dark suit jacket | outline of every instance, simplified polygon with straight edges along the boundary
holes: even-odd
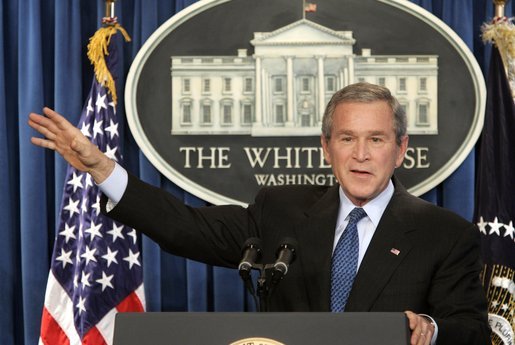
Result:
[[[259,237],[263,242],[263,262],[275,262],[275,249],[283,237],[293,237],[298,241],[297,258],[271,298],[271,311],[330,311],[330,278],[332,249],[339,204],[338,186],[288,186],[264,188],[250,207],[226,206],[191,208],[167,193],[145,184],[131,176],[122,201],[107,215],[148,235],[166,251],[213,265],[236,267],[239,262],[243,243],[250,237]],[[395,192],[382,217],[359,269],[345,311],[410,311],[432,315],[439,327],[438,344],[490,344],[485,295],[479,279],[481,267],[479,259],[479,232],[475,226],[449,211],[433,205],[411,195],[394,178]]]

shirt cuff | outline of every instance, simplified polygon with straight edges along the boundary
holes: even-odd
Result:
[[[424,317],[427,318],[434,327],[434,332],[431,341],[430,345],[435,345],[436,343],[437,338],[438,334],[438,326],[434,319],[430,316],[426,314],[419,314],[419,315]]]
[[[121,199],[126,189],[128,182],[128,175],[126,170],[117,163],[115,161],[115,167],[109,176],[101,183],[97,185],[102,193],[106,195],[108,199],[108,204],[112,204],[112,207],[107,206],[109,212]]]

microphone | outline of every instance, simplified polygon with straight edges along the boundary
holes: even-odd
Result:
[[[242,258],[238,267],[241,276],[243,274],[248,274],[251,270],[256,261],[260,260],[261,256],[261,239],[253,237],[246,240],[243,246],[242,251]]]
[[[279,276],[276,278],[281,278],[288,273],[289,266],[294,260],[296,256],[296,248],[298,244],[296,240],[292,238],[283,238],[279,247],[276,253],[277,260],[274,264],[274,276],[278,274]]]
[[[268,291],[268,295],[266,303],[270,302],[269,301],[270,297],[279,283],[288,272],[289,265],[295,260],[296,254],[297,240],[290,238],[283,238],[279,247],[276,252],[277,259],[273,265],[273,269],[271,273],[271,280],[269,284]]]
[[[257,307],[258,307],[258,303],[250,272],[252,270],[253,266],[261,257],[261,239],[253,237],[246,240],[243,246],[242,251],[242,258],[238,267],[239,274],[243,281],[246,288],[253,297]]]

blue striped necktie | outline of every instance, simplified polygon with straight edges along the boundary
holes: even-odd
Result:
[[[349,215],[349,222],[340,238],[334,251],[332,260],[331,283],[331,311],[336,312],[340,312],[344,311],[355,277],[357,269],[359,250],[359,240],[357,228],[357,223],[368,214],[361,208],[354,208]]]

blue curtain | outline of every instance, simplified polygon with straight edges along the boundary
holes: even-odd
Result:
[[[30,137],[35,134],[26,124],[29,111],[40,112],[44,105],[52,107],[76,124],[92,78],[92,70],[86,55],[87,40],[97,29],[104,13],[104,1],[56,0],[10,0],[0,2],[0,277],[0,344],[36,344],[55,231],[55,225],[63,187],[65,167],[63,160],[51,152],[34,147],[30,143]],[[237,274],[231,270],[211,267],[163,253],[153,241],[144,238],[142,242],[147,306],[149,311],[236,311],[253,309],[246,296]],[[126,73],[139,48],[156,28],[175,13],[194,2],[193,0],[121,0],[116,3],[116,14],[133,39],[131,44],[120,43],[123,54],[119,67],[122,77],[118,84],[123,86]],[[482,23],[489,20],[493,14],[492,0],[412,0],[417,4],[432,12],[452,27],[471,49],[485,72],[490,50],[481,43],[479,29]],[[456,172],[439,186],[422,197],[451,209],[471,220],[473,211],[475,154],[473,151]],[[167,190],[191,205],[203,205],[204,202],[178,188],[157,172],[140,152],[127,127],[122,106],[119,112],[125,167],[144,180]],[[511,2],[506,9],[507,16],[513,16]],[[124,103],[123,92],[119,91],[120,103]]]

